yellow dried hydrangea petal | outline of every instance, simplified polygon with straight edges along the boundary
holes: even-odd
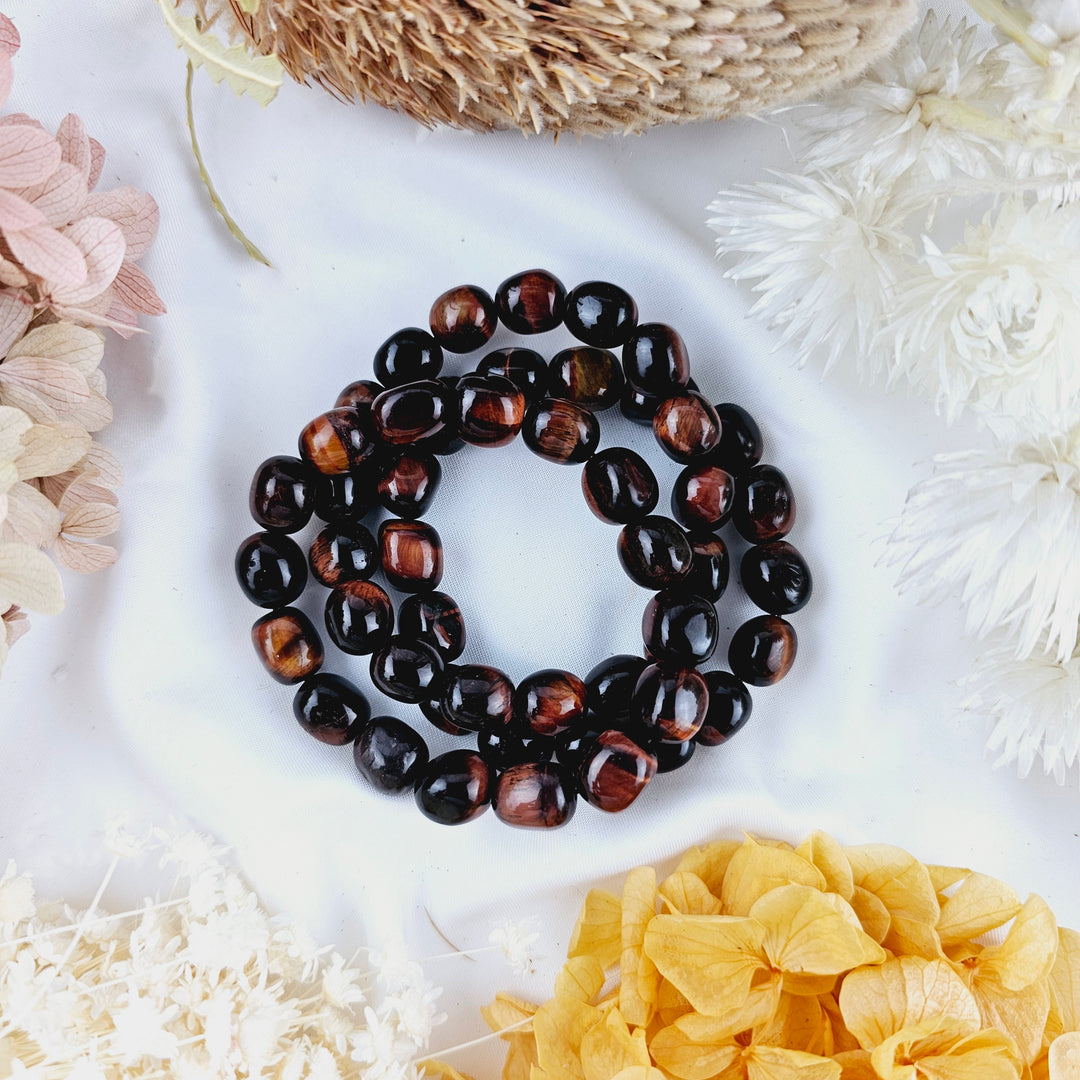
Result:
[[[707,1031],[687,1031],[684,1025],[687,1020],[702,1019],[699,1014],[691,1014],[662,1029],[653,1038],[649,1046],[653,1061],[676,1080],[706,1080],[723,1073],[741,1058],[743,1048],[736,1042],[725,1026],[721,1027],[722,1034],[713,1039]]]
[[[472,1078],[444,1062],[434,1059],[429,1059],[419,1063],[418,1068],[419,1076],[424,1080],[472,1080]]]
[[[1058,928],[1058,951],[1051,974],[1054,1002],[1053,1011],[1058,1028],[1055,1034],[1080,1030],[1080,933],[1072,929]]]
[[[573,997],[591,1004],[599,994],[606,980],[603,966],[595,956],[583,955],[570,958],[556,976],[554,990],[555,995]]]
[[[580,1058],[581,1042],[586,1033],[603,1018],[600,1010],[572,997],[556,996],[543,1004],[536,1012],[533,1021],[539,1067],[554,1080],[585,1080]]]
[[[993,982],[975,980],[972,985],[972,991],[979,1008],[984,1027],[997,1027],[1016,1042],[1021,1057],[1026,1064],[1032,1062],[1040,1053],[1050,1008],[1049,980],[1042,980],[1016,993],[1005,992]]]
[[[628,875],[623,889],[622,902],[619,1010],[629,1023],[644,1027],[651,1022],[655,1009],[659,985],[659,974],[653,962],[642,950],[647,927],[656,914],[657,892],[655,871],[650,867],[642,867],[634,870]]]
[[[1050,1045],[1047,1055],[1047,1068],[1049,1080],[1080,1080],[1080,1032],[1070,1031],[1057,1037]]]
[[[516,1025],[532,1017],[539,1008],[534,1004],[500,991],[490,1004],[481,1007],[481,1014],[494,1033],[510,1027],[515,1027],[516,1032],[531,1032],[531,1024],[518,1027]]]
[[[719,840],[701,847],[692,847],[686,851],[675,868],[675,872],[691,872],[702,880],[713,894],[719,897],[727,870],[732,858],[743,846],[741,841],[733,840]]]
[[[710,915],[720,914],[722,907],[720,900],[710,892],[704,881],[695,874],[684,871],[676,871],[663,881],[659,887],[659,894],[667,903],[672,911],[683,914]]]
[[[879,945],[884,941],[891,927],[891,917],[884,903],[874,894],[856,885],[850,901],[864,931]]]
[[[529,1032],[523,1034],[514,1032],[506,1037],[509,1045],[500,1080],[531,1080],[534,1068],[538,1068],[539,1062],[535,1036]]]
[[[1021,910],[1021,900],[1012,888],[994,878],[978,873],[969,874],[953,895],[947,898],[942,906],[936,929],[943,947],[969,940],[1005,924]]]
[[[727,869],[721,892],[721,900],[725,914],[736,916],[748,915],[756,901],[775,888],[790,884],[803,885],[820,891],[825,888],[825,879],[821,871],[805,858],[792,850],[759,843],[748,837],[738,852],[733,855]]]
[[[827,889],[841,896],[846,900],[851,901],[854,888],[853,878],[850,863],[841,846],[834,838],[821,831],[815,831],[801,844],[795,849],[796,853],[808,860],[822,873]]]
[[[831,1056],[834,1050],[831,1025],[829,1018],[818,998],[782,993],[772,1017],[765,1023],[755,1026],[752,1041],[757,1044],[783,1047],[821,1056]]]
[[[581,1062],[586,1080],[607,1080],[621,1071],[632,1066],[649,1067],[651,1063],[643,1029],[637,1027],[632,1033],[618,1010],[611,1009],[602,1023],[597,1024],[586,1033],[581,1042]]]
[[[618,961],[621,953],[621,931],[622,909],[619,897],[605,890],[591,889],[587,895],[573,930],[568,948],[568,958],[584,955],[594,955],[606,970]]]
[[[1056,958],[1058,939],[1056,919],[1047,904],[1038,895],[1033,895],[1024,903],[1001,945],[986,947],[979,956],[977,976],[981,979],[992,978],[1008,991],[1019,991],[1050,975]]]
[[[756,1045],[749,1048],[745,1056],[747,1080],[839,1080],[841,1073],[840,1066],[832,1060],[790,1049]]]
[[[881,1080],[911,1080],[916,1076],[930,1080],[1020,1080],[1023,1069],[1014,1042],[995,1028],[966,1034],[964,1023],[946,1019],[929,1019],[903,1029],[877,1047],[871,1054],[872,1063]]]
[[[929,875],[934,888],[939,897],[948,890],[961,882],[971,873],[969,869],[931,864],[924,864]]]
[[[693,1007],[685,996],[676,988],[674,984],[662,978],[659,987],[657,1005],[657,1017],[662,1025],[670,1025],[678,1018],[693,1011]]]

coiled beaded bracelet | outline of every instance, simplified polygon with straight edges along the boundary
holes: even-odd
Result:
[[[600,810],[619,811],[634,801],[655,774],[684,765],[698,746],[718,746],[744,725],[752,709],[747,685],[770,685],[787,673],[796,654],[796,632],[783,617],[805,606],[812,588],[808,565],[785,537],[795,521],[795,501],[784,474],[761,462],[761,433],[750,415],[733,403],[712,406],[691,383],[686,349],[677,332],[662,323],[639,324],[634,299],[609,282],[585,282],[569,292],[547,271],[530,270],[503,281],[493,298],[476,286],[459,286],[441,295],[430,309],[430,331],[407,327],[388,338],[375,354],[374,379],[354,382],[299,435],[300,457],[274,456],[258,467],[250,492],[251,515],[264,530],[244,540],[236,556],[236,573],[247,598],[271,611],[256,621],[251,634],[259,657],[275,680],[298,684],[293,713],[308,732],[327,744],[353,743],[357,770],[386,793],[412,789],[421,811],[435,821],[453,825],[476,818],[490,804],[502,821],[521,827],[556,827],[571,819],[579,794]],[[620,654],[598,664],[583,680],[567,671],[542,669],[515,686],[503,672],[485,665],[455,663],[465,648],[465,625],[458,605],[442,591],[443,549],[437,530],[420,519],[440,483],[440,459],[465,447],[506,445],[520,433],[529,449],[553,463],[583,463],[582,486],[587,505],[600,520],[622,526],[616,550],[631,580],[654,591],[643,616],[644,657]],[[476,735],[477,750],[455,749],[431,759],[420,732],[395,717],[371,717],[367,698],[347,679],[320,671],[325,656],[319,633],[305,614],[291,605],[304,592],[309,568],[329,591],[324,620],[330,639],[346,654],[370,656],[371,682],[395,701],[416,704],[426,719],[449,735]],[[674,519],[657,515],[659,484],[645,459],[627,447],[599,451],[599,412],[617,403],[627,419],[651,425],[663,452],[684,466],[670,493]],[[765,613],[738,627],[727,650],[730,671],[697,671],[716,649],[719,626],[715,605],[728,585],[729,555],[718,531],[730,519],[751,546],[739,564],[744,591]],[[486,345],[499,322],[518,334],[538,334],[564,324],[583,345],[559,351],[549,363],[531,349],[505,348],[487,354],[472,374],[442,377],[443,350],[464,354]],[[306,527],[313,514],[326,523],[305,554],[289,535]],[[407,594],[396,615],[388,592],[370,579],[380,570],[388,584]],[[378,505],[393,513],[374,534],[361,520]]]

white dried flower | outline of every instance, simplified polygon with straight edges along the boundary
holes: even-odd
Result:
[[[1011,642],[1000,639],[977,658],[972,671],[962,684],[967,694],[961,707],[989,718],[994,725],[987,746],[999,754],[996,766],[1015,764],[1019,777],[1026,777],[1041,756],[1044,771],[1062,784],[1080,756],[1080,655],[1074,654],[1063,661],[1040,648],[1023,660],[1017,660]]]
[[[18,874],[15,862],[10,860],[0,880],[0,930],[11,930],[13,934],[0,936],[13,936],[16,927],[25,920],[33,918],[36,912],[33,882],[28,874]]]
[[[988,76],[979,65],[982,51],[976,47],[977,25],[947,18],[942,25],[933,10],[928,10],[917,33],[906,36],[891,53],[875,63],[859,81],[821,102],[797,108],[798,123],[810,135],[805,157],[810,169],[825,170],[850,167],[859,163],[884,178],[898,179],[912,169],[922,180],[946,181],[955,170],[980,178],[988,172],[988,160],[995,152],[993,145],[972,123],[970,102],[984,95]]]
[[[1069,436],[1043,437],[1012,447],[997,447],[935,456],[934,474],[911,489],[900,519],[889,540],[886,562],[903,567],[897,585],[926,601],[956,596],[965,608],[968,631],[982,638],[1000,629],[1007,634],[1017,658],[1028,657],[1041,643],[1064,662],[1077,646],[1080,617],[1080,566],[1074,552],[1080,529],[1080,427]]]
[[[760,295],[751,311],[782,332],[780,341],[794,345],[801,365],[814,356],[822,361],[826,373],[843,358],[851,358],[864,378],[878,375],[881,366],[871,352],[873,337],[882,320],[887,300],[911,243],[904,231],[904,215],[886,185],[878,184],[872,174],[860,177],[848,172],[816,177],[781,176],[778,181],[721,193],[710,206],[709,226],[718,233],[717,256],[739,256],[724,275],[738,281],[755,280],[752,290]]]
[[[976,227],[968,229],[963,242],[944,254],[929,241],[922,265],[900,282],[895,295],[895,308],[884,337],[893,353],[897,370],[933,398],[951,421],[969,406],[993,429],[1008,434],[1067,428],[1080,408],[1080,370],[1075,353],[1080,331],[1080,205],[1057,206],[1044,200],[1027,209],[1018,201],[1010,201]]]
[[[531,974],[534,970],[535,959],[533,949],[540,936],[535,919],[528,919],[518,922],[504,920],[495,927],[489,936],[489,941],[500,948],[514,971],[519,974]]]
[[[111,1017],[114,1030],[110,1042],[110,1049],[121,1056],[124,1064],[132,1064],[144,1056],[160,1060],[173,1057],[177,1050],[178,1038],[166,1027],[180,1012],[175,1005],[161,1009],[151,997],[129,992],[126,1003],[123,1007],[112,1012]]]

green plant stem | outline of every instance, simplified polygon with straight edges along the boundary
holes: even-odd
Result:
[[[225,222],[230,233],[241,243],[248,254],[254,260],[272,268],[273,265],[261,251],[245,234],[229,213],[215,189],[207,170],[197,139],[194,123],[192,93],[194,67],[190,60],[187,62],[186,97],[187,123],[191,141],[192,151],[199,169],[199,174],[207,190],[212,206]]]

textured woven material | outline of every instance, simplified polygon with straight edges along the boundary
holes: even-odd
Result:
[[[535,0],[265,0],[253,16],[244,15],[237,0],[228,3],[260,52],[277,53],[296,80],[315,80],[342,97],[370,100],[400,110],[421,121],[482,130],[513,127],[585,134],[641,131],[659,123],[720,118],[816,94],[852,78],[892,46],[914,17],[915,0]]]

